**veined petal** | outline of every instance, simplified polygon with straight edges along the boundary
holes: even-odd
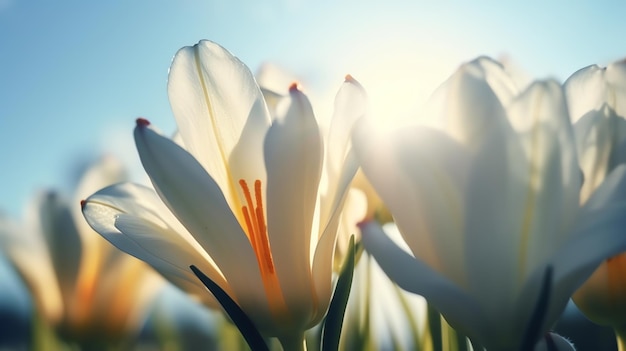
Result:
[[[191,47],[185,47],[179,50],[171,65],[168,83],[168,94],[181,136],[187,149],[209,173],[226,193],[228,202],[232,202],[237,189],[238,176],[230,174],[228,163],[234,148],[237,144],[242,156],[256,155],[248,159],[248,164],[257,169],[262,169],[262,159],[261,155],[262,137],[270,122],[270,118],[261,92],[248,68],[229,52],[217,44],[204,40]],[[239,209],[239,204],[235,202],[230,205]],[[245,129],[246,138],[241,136]]]
[[[215,262],[233,289],[236,299],[245,309],[255,304],[265,304],[264,294],[247,292],[251,290],[263,291],[263,285],[255,254],[247,237],[227,203],[221,190],[218,185],[193,156],[169,139],[158,134],[147,126],[139,124],[135,129],[135,140],[142,163],[160,197],[170,210],[193,236]],[[242,298],[247,295],[252,301]],[[246,270],[239,269],[246,266]]]
[[[373,255],[377,262],[390,279],[406,290],[423,296],[444,315],[448,323],[464,334],[483,339],[488,331],[482,322],[486,321],[484,315],[477,302],[469,295],[445,277],[441,275],[420,260],[413,257],[394,243],[375,222],[371,221],[361,224],[362,242],[369,253]]]
[[[183,281],[201,287],[203,286],[195,277],[188,267],[193,264],[199,267],[208,275],[224,286],[228,290],[232,290],[221,274],[211,263],[208,256],[186,230],[177,221],[163,204],[154,191],[146,187],[129,183],[122,183],[102,189],[88,198],[82,205],[84,215],[89,225],[106,239],[121,250],[148,263],[169,279],[176,283]]]
[[[311,236],[313,228],[313,218],[317,199],[322,167],[323,149],[321,135],[310,104],[305,95],[293,87],[290,91],[291,98],[289,106],[284,117],[276,119],[267,134],[265,141],[264,152],[267,171],[267,230],[274,263],[285,301],[290,311],[298,315],[312,312],[310,302],[314,300],[311,273],[310,260]],[[310,320],[309,316],[300,320]]]

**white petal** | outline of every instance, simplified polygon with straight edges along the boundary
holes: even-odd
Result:
[[[468,165],[469,154],[458,144],[441,132],[423,127],[406,128],[386,136],[379,136],[367,120],[363,118],[355,127],[353,134],[353,145],[364,173],[388,207],[405,239],[414,254],[440,273],[448,274],[449,278],[460,284],[464,284],[462,244],[460,239],[463,217],[463,210],[460,197]]]
[[[526,188],[523,193],[514,195],[524,205],[519,210],[520,226],[510,228],[518,232],[521,227],[520,244],[521,266],[530,265],[520,268],[528,272],[534,271],[533,262],[543,262],[566,240],[569,226],[577,212],[580,188],[582,180],[578,165],[572,129],[561,87],[556,81],[534,82],[513,102],[509,110],[510,121],[519,137],[527,162],[517,161],[514,157],[510,160],[524,166],[513,170]]]
[[[448,132],[457,140],[473,149],[493,123],[501,123],[506,117],[502,100],[509,100],[512,92],[508,92],[506,81],[506,75],[498,64],[490,60],[482,58],[463,65],[435,92],[429,101],[425,115],[429,124],[440,127]],[[490,85],[488,77],[497,76],[493,80],[498,92]]]
[[[583,209],[587,211],[594,210],[600,210],[605,207],[620,202],[626,201],[626,165],[622,164],[612,171],[594,192],[584,205]]]
[[[76,205],[81,201],[104,187],[127,180],[127,174],[120,160],[110,155],[104,155],[97,160],[94,164],[90,166],[82,176],[74,194],[74,201],[71,207],[79,233],[81,233],[82,244],[84,248],[85,252],[92,252],[89,250],[97,250],[104,247],[99,243],[103,241],[101,237],[93,231],[83,219],[80,207]],[[98,259],[100,258],[90,257],[95,255],[89,255],[83,260],[89,260]],[[112,246],[107,244],[108,248]]]
[[[362,86],[351,76],[347,76],[345,81],[342,85],[335,98],[334,110],[327,141],[326,160],[326,173],[328,181],[326,193],[322,197],[320,207],[320,223],[322,223],[322,229],[330,219],[333,210],[332,206],[336,201],[336,197],[344,194],[338,194],[338,188],[342,171],[348,152],[350,152],[350,136],[354,125],[357,119],[362,117],[366,114],[368,106],[366,93]]]
[[[0,252],[9,259],[11,264],[24,280],[32,295],[36,307],[46,321],[50,323],[55,323],[63,316],[63,302],[58,286],[57,281],[44,240],[39,232],[27,217],[27,222],[30,226],[20,225],[0,212]],[[30,209],[35,216],[37,204],[29,204]]]
[[[264,151],[267,170],[267,225],[270,245],[283,294],[290,311],[309,310],[313,299],[310,260],[311,236],[313,228],[313,220],[322,168],[323,150],[321,135],[310,104],[305,95],[294,88],[290,90],[291,99],[290,105],[284,117],[275,120],[266,137]]]
[[[242,175],[231,175],[228,164],[232,152],[238,143],[238,152],[242,157],[252,153],[256,156],[247,160],[253,168],[262,169],[261,149],[264,132],[269,125],[270,119],[262,94],[248,68],[229,52],[217,44],[205,40],[191,47],[185,47],[179,50],[171,65],[168,84],[168,94],[181,136],[187,149],[212,176],[225,192],[233,194],[237,188],[236,183]],[[231,195],[226,197],[231,202]]]
[[[38,198],[37,209],[37,217],[33,221],[38,224],[40,230],[46,243],[62,296],[66,307],[74,298],[73,294],[76,286],[82,257],[84,254],[80,235],[68,203],[58,194],[53,192],[49,192]]]
[[[596,111],[601,110],[604,104],[616,111],[617,115],[626,118],[626,61],[622,60],[611,64],[604,69],[595,65],[584,68],[574,73],[564,84],[571,116],[573,122],[577,121],[591,111]]]
[[[330,210],[330,217],[327,222],[321,222],[321,235],[315,251],[313,263],[313,276],[318,301],[317,304],[317,315],[314,321],[321,319],[327,308],[330,301],[332,268],[334,261],[333,254],[339,227],[339,221],[342,215],[342,209],[352,180],[358,168],[358,164],[355,154],[351,151],[347,156],[338,181],[333,203],[329,206]]]
[[[550,305],[549,318],[555,320],[564,307],[568,299],[574,292],[594,271],[601,262],[610,257],[622,252],[626,251],[626,239],[623,234],[626,226],[626,202],[621,202],[598,210],[583,211],[571,239],[557,252],[551,261],[554,268],[554,294],[553,299],[555,303]]]
[[[185,229],[169,214],[169,210],[164,206],[154,191],[146,187],[128,183],[121,183],[101,190],[87,199],[83,204],[83,213],[88,223],[106,239],[121,250],[148,263],[173,282],[185,281],[198,286],[202,286],[200,282],[189,269],[189,265],[195,265],[226,289],[230,290],[229,285],[217,270],[210,264],[206,255]]]
[[[468,288],[479,300],[489,316],[496,316],[512,303],[517,282],[521,273],[518,269],[520,258],[519,238],[523,222],[524,200],[527,195],[527,185],[515,171],[515,166],[526,163],[517,141],[517,136],[509,129],[493,129],[486,137],[472,162],[465,195],[465,210],[464,237],[460,244],[464,246]]]
[[[604,103],[607,92],[607,88],[605,78],[605,69],[596,65],[592,65],[581,69],[570,76],[563,85],[565,91],[572,123],[576,122],[590,111],[595,110],[599,110]]]
[[[626,154],[626,121],[624,118],[617,116],[614,110],[606,105],[603,105],[600,110],[594,110],[590,111],[576,122],[574,126],[578,154],[580,159],[580,165],[584,174],[584,183],[581,192],[581,201],[585,202],[594,190],[604,179],[607,174],[619,164],[625,162],[624,158]]]
[[[248,238],[228,205],[221,190],[213,179],[189,153],[171,140],[158,134],[146,126],[139,124],[135,130],[135,140],[141,161],[161,199],[215,262],[226,278],[243,309],[249,310],[261,309],[267,302],[256,257]]]
[[[353,126],[358,118],[363,117],[367,112],[368,105],[366,92],[359,82],[350,76],[347,76],[345,81],[342,85],[335,98],[333,115],[329,129],[327,154],[330,167],[332,167],[335,173],[339,172],[346,155],[350,141],[350,135]]]
[[[161,199],[193,236],[215,262],[233,288],[234,294],[243,294],[252,289],[256,292],[264,290],[255,254],[248,239],[227,203],[221,190],[214,180],[196,160],[193,156],[169,139],[158,134],[146,126],[139,123],[135,130],[135,140],[142,163]],[[250,294],[250,297],[258,296],[264,302],[264,293]],[[253,300],[246,303],[254,304]],[[242,305],[247,302],[241,300]]]
[[[463,333],[482,339],[486,336],[485,324],[480,324],[486,320],[478,304],[474,299],[445,277],[432,270],[428,265],[410,255],[395,244],[382,230],[375,222],[368,222],[361,225],[362,235],[362,241],[367,251],[373,255],[377,262],[390,279],[406,290],[423,296],[437,309],[441,312],[449,323]]]

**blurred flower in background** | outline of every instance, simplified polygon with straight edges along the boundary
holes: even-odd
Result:
[[[394,130],[383,138],[365,118],[354,130],[353,143],[364,172],[388,207],[413,256],[400,249],[372,221],[362,224],[364,246],[371,252],[386,273],[403,288],[423,295],[456,330],[469,336],[472,341],[489,349],[511,349],[529,342],[533,345],[558,318],[572,293],[603,259],[626,249],[623,233],[626,192],[620,185],[626,181],[623,168],[612,174],[582,207],[578,202],[581,179],[570,120],[561,86],[553,81],[537,81],[520,93],[499,64],[486,58],[480,58],[462,66],[435,94],[425,122],[434,127],[416,126]]]
[[[162,280],[144,263],[121,252],[104,240],[85,223],[80,212],[79,200],[97,189],[124,179],[124,173],[120,164],[113,157],[105,156],[87,170],[77,187],[73,201],[54,191],[42,192],[34,198],[23,224],[1,234],[2,248],[29,287],[35,301],[37,318],[54,329],[66,342],[88,348],[104,348],[132,341],[140,329],[149,304],[162,285]],[[33,349],[55,348],[45,340],[39,340],[35,331]]]

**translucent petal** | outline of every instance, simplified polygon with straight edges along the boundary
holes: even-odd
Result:
[[[527,267],[519,267],[526,272],[534,271],[533,262],[543,262],[567,239],[567,235],[578,209],[579,190],[582,182],[581,173],[579,169],[572,130],[562,90],[559,84],[554,81],[535,82],[514,101],[509,109],[509,117],[511,124],[519,138],[527,162],[524,167],[514,168],[526,188],[524,194],[516,195],[524,207],[520,210],[521,222],[520,244],[522,265]],[[517,162],[515,158],[511,158],[511,162]]]
[[[461,196],[467,171],[469,156],[462,146],[456,143],[444,134],[432,129],[421,127],[406,128],[384,136],[379,135],[365,118],[355,128],[353,135],[353,146],[366,176],[375,188],[392,214],[405,240],[415,255],[439,272],[446,275],[459,284],[464,285],[462,234],[463,210]]]
[[[89,225],[106,239],[121,250],[138,258],[148,263],[175,283],[182,281],[201,287],[202,285],[188,267],[194,264],[230,291],[229,286],[217,269],[209,263],[209,259],[202,249],[186,230],[180,226],[162,203],[155,192],[149,188],[129,183],[123,183],[105,188],[88,198],[83,205],[83,213]]]
[[[474,149],[493,123],[499,123],[506,118],[504,104],[510,101],[515,91],[513,86],[513,82],[509,80],[499,64],[487,58],[480,58],[463,65],[435,92],[429,101],[425,113],[426,123],[444,129],[460,142]]]
[[[37,223],[38,229],[42,234],[47,246],[52,265],[54,269],[64,303],[65,308],[69,308],[70,303],[75,299],[74,292],[79,273],[79,271],[84,253],[80,235],[67,200],[62,198],[59,194],[52,192],[48,192],[38,198],[37,209],[37,218],[33,218],[33,223]]]
[[[395,244],[382,230],[375,222],[368,222],[361,225],[362,235],[362,241],[367,251],[373,255],[377,262],[390,279],[406,290],[423,296],[438,310],[443,314],[449,323],[463,333],[482,339],[486,336],[487,329],[485,324],[486,318],[477,302],[469,295],[448,279],[433,270],[426,264],[410,255]]]
[[[262,169],[261,145],[264,132],[269,125],[270,119],[262,94],[248,68],[228,51],[213,42],[204,40],[191,47],[185,47],[179,50],[171,65],[168,83],[168,93],[172,107],[183,142],[186,148],[217,182],[227,195],[227,200],[236,208],[240,207],[232,199],[237,188],[236,183],[242,175],[232,175],[228,162],[237,144],[240,156],[257,155],[248,159],[251,168]]]
[[[358,168],[358,163],[353,152],[350,152],[347,156],[337,184],[336,194],[334,198],[334,202],[330,205],[330,217],[326,223],[322,223],[322,229],[320,238],[315,251],[313,263],[313,275],[318,302],[317,303],[317,314],[313,321],[317,321],[322,318],[330,301],[331,289],[331,282],[333,261],[333,253],[335,246],[343,206],[352,180]]]
[[[215,262],[233,288],[234,293],[244,309],[257,304],[261,305],[266,303],[265,295],[257,292],[264,291],[255,254],[248,239],[227,203],[221,190],[217,184],[193,156],[169,139],[158,134],[148,127],[140,125],[135,129],[135,140],[142,163],[161,199],[193,236]],[[244,300],[240,294],[248,296],[250,301]]]
[[[311,313],[311,302],[314,298],[314,289],[312,285],[310,259],[311,237],[313,225],[313,220],[322,168],[323,148],[320,132],[308,99],[299,91],[292,88],[290,105],[284,117],[275,120],[266,137],[264,151],[267,170],[267,226],[272,254],[284,297],[291,312],[296,314]],[[311,320],[309,315],[303,320]]]

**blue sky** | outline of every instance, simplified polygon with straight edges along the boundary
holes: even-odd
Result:
[[[147,117],[164,132],[171,133],[175,128],[166,93],[167,70],[174,54],[181,47],[205,39],[215,40],[239,57],[255,72],[263,62],[274,62],[302,79],[306,90],[327,105],[347,72],[365,84],[377,113],[397,114],[424,100],[428,93],[462,62],[483,54],[498,57],[505,54],[533,77],[564,79],[576,70],[593,63],[604,64],[626,56],[626,22],[621,17],[626,11],[626,2],[570,1],[527,1],[511,4],[498,1],[381,1],[229,0],[209,1],[187,0],[82,1],[76,0],[0,0],[0,210],[20,217],[27,201],[37,190],[51,187],[70,191],[77,171],[83,163],[103,152],[118,154],[134,169],[140,169],[132,138],[135,117]]]

